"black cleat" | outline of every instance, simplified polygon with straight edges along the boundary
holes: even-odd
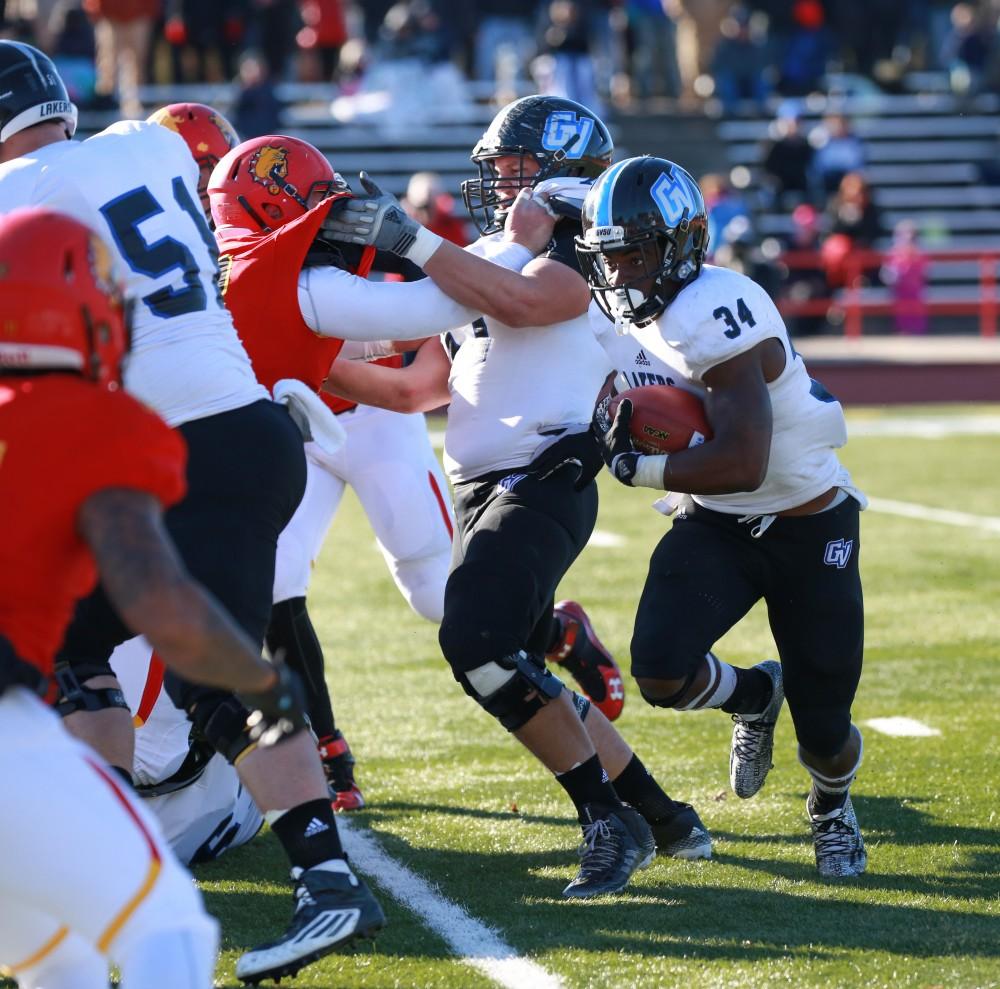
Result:
[[[649,823],[656,843],[658,854],[681,859],[710,859],[712,854],[712,842],[711,837],[694,808],[687,803],[675,803],[676,813],[665,819]]]
[[[581,860],[579,873],[562,893],[567,898],[583,898],[617,892],[624,888],[635,871],[648,865],[656,855],[656,846],[649,826],[639,813],[629,807],[612,808],[596,804],[587,804],[583,809],[583,841],[577,850]]]
[[[236,965],[236,976],[245,983],[256,984],[265,979],[279,980],[285,976],[293,976],[302,968],[358,938],[373,938],[385,924],[385,917],[380,906],[364,882],[356,877],[344,861],[342,870],[334,871],[322,866],[305,870],[294,868],[291,876],[296,882],[295,894],[296,905],[291,924],[281,937],[243,954]]]

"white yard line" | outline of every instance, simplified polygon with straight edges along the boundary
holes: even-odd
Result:
[[[600,548],[616,548],[625,545],[625,538],[619,535],[605,530],[594,529],[588,542],[589,546]]]
[[[875,718],[862,722],[865,726],[883,734],[896,737],[924,737],[941,736],[941,731],[931,727],[915,719],[901,716],[891,716],[893,717]]]
[[[378,884],[445,941],[462,962],[474,968],[499,985],[511,989],[565,989],[562,980],[534,962],[519,955],[492,930],[445,897],[424,879],[386,853],[368,830],[338,814],[338,828],[352,865],[373,878]]]
[[[1000,517],[978,515],[964,512],[881,498],[870,498],[869,503],[869,510],[925,521],[938,522],[944,524],[973,529],[1000,536]]]
[[[886,436],[909,437],[928,439],[939,439],[957,435],[1000,435],[1000,416],[985,414],[968,416],[890,416],[870,419],[850,417],[848,425],[849,436],[865,437],[872,436],[879,437]]]

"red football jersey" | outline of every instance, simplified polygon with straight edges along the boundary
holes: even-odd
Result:
[[[0,544],[0,632],[8,638],[19,656],[48,674],[78,599],[92,591],[98,577],[92,554],[78,532],[78,511],[89,496],[105,488],[128,488],[152,494],[166,507],[180,500],[185,492],[186,447],[181,436],[124,391],[109,392],[73,375],[36,376],[22,380],[0,379],[0,518],[4,529]]]
[[[318,392],[343,344],[341,339],[318,335],[303,321],[298,299],[298,280],[305,258],[331,205],[325,202],[267,235],[252,234],[221,239],[219,243],[223,296],[260,382],[271,390],[277,381],[286,378],[299,379]],[[374,249],[366,248],[358,275],[366,276],[374,256]]]

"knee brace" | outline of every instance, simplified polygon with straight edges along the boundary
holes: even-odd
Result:
[[[466,671],[453,671],[456,678],[466,692],[472,697],[508,731],[516,731],[529,721],[544,706],[559,695],[563,688],[562,682],[550,672],[539,658],[521,650],[515,653]]]
[[[58,690],[58,695],[55,705],[56,713],[65,718],[69,715],[78,712],[93,712],[116,708],[130,710],[123,693],[119,687],[92,688],[85,685],[80,681],[98,676],[116,677],[109,664],[82,664],[71,666],[66,662],[57,663],[53,674]]]
[[[255,746],[250,739],[246,721],[250,712],[232,695],[218,692],[199,695],[188,708],[188,715],[196,731],[219,753],[233,766]]]

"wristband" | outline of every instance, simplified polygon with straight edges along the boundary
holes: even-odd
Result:
[[[670,457],[666,454],[659,455],[645,455],[638,458],[636,466],[636,470],[631,482],[633,486],[643,486],[665,491],[664,475]]]
[[[444,240],[443,238],[422,226],[420,226],[413,243],[404,251],[403,256],[422,269]]]

